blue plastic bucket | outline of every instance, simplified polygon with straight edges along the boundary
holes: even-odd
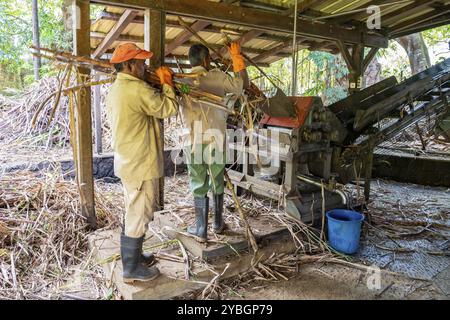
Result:
[[[340,209],[335,209],[326,213],[328,224],[328,239],[331,247],[340,252],[347,254],[353,254],[358,250],[360,237],[361,225],[364,219],[363,215],[355,211]]]

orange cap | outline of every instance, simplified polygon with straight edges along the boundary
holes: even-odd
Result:
[[[114,51],[111,59],[110,60],[111,63],[119,63],[133,59],[143,59],[143,60],[151,58],[153,56],[153,52],[140,49],[138,46],[133,43],[126,43],[118,46]]]

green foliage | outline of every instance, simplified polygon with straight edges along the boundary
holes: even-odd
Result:
[[[450,25],[447,25],[435,28],[424,31],[422,34],[428,46],[434,46],[440,43],[448,43],[450,40]]]
[[[297,79],[297,95],[312,96],[321,96],[327,105],[346,97],[347,93],[347,88],[342,86],[337,80],[343,79],[347,76],[348,72],[346,65],[339,61],[339,57],[326,52],[302,50],[298,52]],[[291,91],[292,81],[292,58],[286,58],[273,63],[270,67],[264,68],[264,72],[272,78],[283,91],[289,95]],[[269,95],[275,92],[274,88],[268,81],[261,77],[258,70],[252,67],[249,71],[250,78]]]
[[[411,72],[410,63],[406,53],[402,47],[398,43],[394,41],[389,41],[388,48],[384,48],[380,49],[377,55],[380,59],[383,66],[381,72],[381,76],[383,79],[394,75],[399,82],[411,76]]]
[[[27,0],[20,0],[6,1],[2,0],[0,4],[0,63],[2,66],[2,74],[0,75],[3,80],[7,79],[11,79],[12,85],[18,86],[22,86],[30,84],[33,78],[29,76],[32,72],[32,58],[29,47],[32,45],[32,24],[31,1]],[[39,11],[40,39],[41,46],[46,47],[54,47],[69,50],[71,47],[71,32],[64,30],[63,16],[62,12],[63,0],[42,0],[38,2]],[[40,72],[44,75],[49,69],[44,66]]]

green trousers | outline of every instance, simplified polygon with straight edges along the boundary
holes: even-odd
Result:
[[[222,194],[224,191],[224,180],[225,156],[223,152],[221,154],[217,154],[215,150],[210,151],[208,145],[204,144],[198,144],[193,147],[194,151],[192,153],[192,147],[187,147],[185,150],[188,162],[187,165],[190,181],[190,187],[195,197],[205,197],[210,189],[215,194]]]

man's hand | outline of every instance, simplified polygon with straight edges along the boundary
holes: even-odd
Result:
[[[162,66],[156,70],[156,73],[160,80],[161,85],[166,84],[172,87],[174,87],[173,80],[173,72],[170,68],[166,66]]]
[[[244,60],[244,58],[241,54],[240,46],[239,42],[232,42],[228,48],[233,64],[233,71],[237,73],[245,69],[246,68]]]
[[[241,50],[239,42],[235,41],[237,42],[233,42],[230,44],[229,51],[231,56],[235,55],[239,55],[241,54]]]

